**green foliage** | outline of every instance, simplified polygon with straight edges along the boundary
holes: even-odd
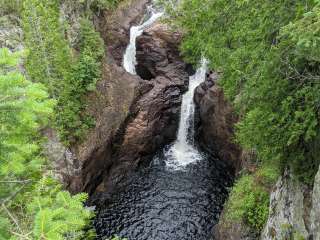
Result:
[[[46,89],[42,84],[29,82],[17,69],[21,53],[12,53],[7,49],[0,49],[0,205],[0,239],[46,239],[50,240],[65,239],[79,239],[83,234],[82,230],[91,217],[91,213],[83,208],[83,203],[87,196],[83,194],[72,196],[66,192],[62,191],[60,185],[48,177],[41,180],[43,174],[49,175],[46,161],[41,155],[39,129],[45,125],[52,114],[55,101],[50,99]]]
[[[92,7],[95,9],[103,10],[104,9],[111,9],[116,7],[122,0],[96,0],[94,1],[93,2]]]
[[[55,181],[49,178],[43,178],[37,185],[32,193],[34,195],[30,204],[28,204],[28,213],[35,217],[33,228],[33,234],[35,239],[61,240],[70,239],[81,239],[85,233],[82,229],[88,224],[88,220],[92,217],[92,212],[84,208],[83,207],[83,203],[87,198],[87,194],[80,194],[72,196],[67,192],[62,190],[60,185]]]
[[[288,224],[283,224],[279,227],[281,228],[280,237],[279,239],[282,240],[306,240],[304,236],[295,229],[292,225]]]
[[[262,230],[266,222],[268,217],[269,207],[269,190],[275,182],[279,175],[278,171],[274,168],[266,167],[262,167],[253,175],[246,174],[239,178],[235,184],[231,192],[227,203],[225,208],[226,210],[226,216],[227,221],[235,221],[240,223],[244,223],[249,226],[253,230],[258,233]]]
[[[0,14],[20,14],[22,10],[23,2],[25,0],[0,0]]]
[[[116,8],[119,4],[119,3],[123,1],[124,0],[79,0],[79,1],[85,8],[85,13],[87,16],[92,14],[93,13],[98,12],[104,10],[108,10]]]
[[[101,62],[104,55],[103,41],[100,36],[95,30],[91,22],[87,20],[83,20],[81,25],[80,55],[77,62],[72,67],[71,73],[64,83],[64,87],[59,97],[57,109],[56,120],[57,127],[59,130],[61,138],[67,143],[73,143],[76,141],[81,140],[85,133],[94,123],[91,117],[86,114],[85,111],[86,107],[84,99],[87,92],[95,89],[96,82],[101,78]]]
[[[51,96],[58,100],[58,104],[55,110],[56,114],[55,123],[62,141],[67,144],[71,144],[82,139],[88,129],[95,125],[93,118],[85,113],[86,106],[84,98],[88,92],[94,90],[96,83],[101,77],[101,64],[104,53],[103,42],[90,20],[86,19],[82,20],[81,25],[81,30],[78,49],[81,52],[72,56],[70,47],[64,37],[64,25],[59,20],[59,0],[50,1],[48,0],[25,0],[24,4],[23,19],[26,45],[30,51],[26,63],[26,71],[33,81],[39,81],[45,84],[49,90]],[[82,3],[91,7],[96,3],[116,4],[119,1],[83,1]]]
[[[71,51],[64,37],[64,30],[59,22],[59,0],[24,0],[23,21],[23,27],[25,35],[25,44],[29,51],[29,54],[25,66],[29,77],[34,81],[44,83],[47,87],[51,96],[57,97],[69,72],[69,67],[71,64]]]
[[[283,166],[291,166],[296,176],[304,182],[311,183],[320,160],[315,157],[319,151],[319,116],[320,96],[319,81],[320,77],[319,60],[319,8],[313,0],[294,1],[290,0],[281,1],[243,0],[234,0],[230,1],[218,0],[214,1],[208,0],[200,1],[184,0],[176,10],[170,9],[174,25],[182,28],[185,33],[181,49],[187,60],[193,63],[197,63],[203,54],[210,60],[212,68],[223,72],[219,83],[223,88],[228,98],[232,100],[241,120],[237,127],[237,141],[244,147],[248,149],[256,149],[262,162],[277,161]]]
[[[44,160],[38,155],[39,149],[36,137],[40,126],[46,123],[48,118],[53,112],[54,101],[48,99],[48,95],[44,86],[40,84],[30,82],[26,80],[24,76],[14,69],[14,66],[18,64],[18,58],[19,54],[11,54],[8,49],[0,49],[0,56],[0,131],[0,177],[2,181],[9,181],[17,178],[24,180],[37,176]],[[1,197],[5,197],[10,192],[19,187],[14,185],[9,189],[2,184],[1,189]]]

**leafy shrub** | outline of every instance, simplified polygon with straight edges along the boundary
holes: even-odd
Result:
[[[82,193],[74,196],[71,196],[69,192],[63,191],[61,186],[54,179],[44,177],[36,186],[35,189],[32,193],[31,202],[27,205],[29,215],[34,216],[33,231],[33,235],[35,239],[61,240],[70,239],[78,239],[83,238],[85,233],[84,230],[85,226],[88,225],[90,219],[93,215],[93,213],[83,207],[83,203],[87,198],[87,194]],[[87,235],[86,239],[92,239],[93,236]]]
[[[269,193],[271,186],[275,183],[279,176],[279,171],[275,168],[268,167],[264,166],[257,170],[255,174],[252,175],[246,174],[240,177],[236,182],[230,194],[228,201],[225,206],[226,212],[226,221],[234,221],[244,223],[249,226],[252,230],[258,233],[262,230],[267,220],[269,211]]]

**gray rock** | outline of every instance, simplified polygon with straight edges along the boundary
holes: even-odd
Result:
[[[60,141],[56,132],[56,131],[50,128],[44,130],[43,134],[47,139],[43,146],[44,153],[50,162],[52,166],[54,173],[54,177],[62,183],[66,183],[70,181],[69,178],[78,174],[80,170],[76,158],[69,148],[65,147]]]
[[[307,229],[308,229],[307,222],[305,222],[306,213],[308,210],[306,204],[307,200],[304,193],[308,191],[307,187],[295,180],[290,172],[286,171],[282,177],[278,181],[273,192],[271,194],[270,198],[269,217],[266,225],[261,237],[261,240],[286,239],[290,239],[294,237],[303,237],[303,239],[308,239],[309,235]]]
[[[310,231],[312,236],[314,240],[320,240],[320,167],[319,170],[315,178],[313,191],[312,196],[312,208],[310,213],[311,231]]]

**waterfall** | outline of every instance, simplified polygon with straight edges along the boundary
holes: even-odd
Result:
[[[137,63],[136,58],[136,39],[140,36],[142,35],[143,31],[151,25],[158,19],[163,15],[163,12],[157,13],[151,8],[151,17],[141,25],[137,26],[132,26],[130,30],[130,42],[128,46],[127,47],[125,54],[124,53],[123,65],[126,71],[134,75],[136,75],[136,69],[135,67]]]
[[[205,80],[206,76],[207,64],[207,60],[203,59],[202,58],[201,65],[194,75],[190,76],[189,83],[189,89],[183,96],[181,112],[180,121],[177,139],[173,145],[164,153],[167,159],[167,167],[175,169],[179,169],[191,163],[201,160],[202,157],[200,153],[195,147],[193,142],[194,138],[194,119],[195,105],[193,100],[195,88]]]
[[[194,92],[197,86],[205,80],[207,64],[207,60],[203,59],[199,68],[193,76],[190,76],[189,83],[189,89],[183,96],[181,114],[177,139],[173,145],[164,153],[167,160],[166,163],[169,168],[178,169],[192,163],[203,159],[200,153],[193,144],[194,134],[194,116],[195,106],[193,100]],[[127,72],[136,75],[136,67],[137,63],[136,58],[136,39],[142,35],[143,31],[149,27],[163,15],[163,12],[157,12],[150,6],[148,10],[151,14],[150,18],[142,24],[138,26],[132,26],[130,30],[130,41],[125,52],[123,60],[123,66]]]

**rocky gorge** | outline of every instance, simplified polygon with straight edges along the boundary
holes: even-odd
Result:
[[[177,239],[210,239],[269,239],[320,239],[319,201],[320,197],[320,172],[319,170],[312,187],[301,183],[293,178],[289,170],[284,173],[271,191],[269,217],[261,236],[252,235],[245,223],[233,222],[227,226],[223,222],[219,222],[219,216],[231,185],[233,178],[245,170],[254,168],[252,161],[254,154],[243,150],[234,140],[235,126],[239,119],[232,106],[218,85],[219,73],[208,70],[204,80],[195,90],[194,96],[195,110],[195,144],[206,157],[200,165],[190,165],[186,172],[180,171],[175,175],[165,169],[164,153],[177,139],[183,94],[189,90],[189,77],[196,73],[196,69],[184,61],[178,49],[184,34],[159,21],[146,28],[136,42],[136,76],[126,72],[123,66],[123,57],[130,40],[130,28],[140,24],[150,17],[149,0],[130,0],[113,12],[102,12],[93,17],[95,26],[104,40],[106,56],[103,62],[102,78],[97,84],[97,89],[86,96],[87,112],[95,118],[95,126],[88,133],[84,141],[73,145],[67,148],[61,143],[55,130],[48,128],[43,131],[49,140],[45,146],[46,154],[53,164],[55,175],[71,193],[87,192],[90,196],[89,204],[96,205],[99,210],[96,225],[102,237],[121,233],[137,240],[152,239],[166,240],[173,236]],[[70,32],[69,39],[76,39],[78,11],[66,4],[60,8],[64,17],[73,19],[75,32]],[[171,211],[172,204],[160,205],[172,199],[186,207],[181,210]],[[0,34],[17,33],[21,37],[20,29],[11,32],[5,28]],[[156,214],[164,214],[166,218],[151,218],[149,212]],[[3,41],[10,48],[21,48],[20,43],[16,46]],[[158,195],[159,191],[167,191],[164,197]],[[176,217],[183,214],[183,221],[179,222]],[[137,215],[146,216],[146,218],[131,219]],[[197,206],[199,211],[204,217],[197,216]],[[141,226],[151,233],[146,235]],[[164,222],[173,217],[175,221]],[[135,221],[144,223],[137,226]],[[122,206],[121,201],[129,206]],[[190,217],[190,221],[185,220]]]

